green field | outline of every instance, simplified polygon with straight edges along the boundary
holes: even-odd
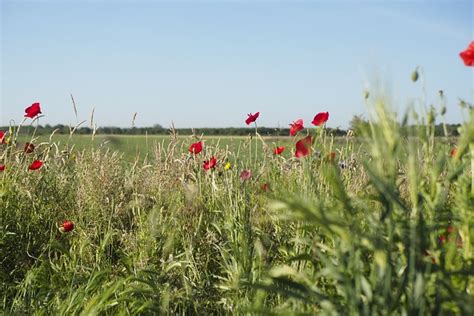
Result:
[[[194,136],[152,135],[148,136],[144,135],[72,135],[56,134],[50,137],[45,135],[37,136],[21,136],[18,140],[18,150],[22,150],[21,145],[27,142],[32,142],[41,146],[49,146],[50,143],[54,143],[60,151],[67,149],[73,152],[81,152],[84,150],[99,149],[103,151],[107,151],[116,152],[121,155],[124,161],[133,162],[137,160],[151,159],[158,149],[166,150],[171,146],[183,153],[187,153],[189,145],[199,140]],[[297,139],[289,136],[285,137],[263,137],[252,135],[247,137],[237,136],[203,136],[198,138],[204,142],[205,155],[211,155],[215,153],[212,150],[216,149],[231,153],[232,158],[239,157],[251,157],[256,155],[260,158],[266,155],[268,156],[273,154],[273,149],[277,146],[285,146],[285,152],[281,155],[284,157],[290,157]],[[332,138],[331,150],[341,152],[346,146],[347,142],[347,138],[341,137],[336,138]],[[206,152],[206,148],[211,149]]]

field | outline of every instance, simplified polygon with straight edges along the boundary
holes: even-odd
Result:
[[[473,175],[474,111],[463,125],[459,138],[434,138],[433,122],[408,129],[408,135],[402,135],[403,124],[397,123],[381,102],[369,128],[339,139],[327,135],[323,125],[310,131],[311,140],[305,135],[270,139],[252,135],[248,137],[204,138],[204,151],[194,154],[188,151],[189,146],[198,141],[197,137],[92,135],[10,137],[0,150],[1,163],[6,167],[0,175],[0,306],[6,313],[29,314],[135,315],[140,314],[281,314],[375,315],[473,314],[474,269],[473,258],[474,196]],[[36,170],[27,170],[35,159],[44,163]],[[37,145],[29,153],[23,149],[27,140]],[[286,148],[281,155],[275,154],[274,149],[283,144]],[[216,158],[216,165],[209,164],[212,156]]]

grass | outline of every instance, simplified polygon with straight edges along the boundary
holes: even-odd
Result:
[[[69,141],[63,136],[35,140],[40,144],[32,154],[25,154],[17,147],[10,145],[1,147],[1,159],[7,167],[0,175],[0,306],[6,313],[25,314],[132,315],[145,314],[280,314],[377,315],[473,314],[474,267],[473,262],[474,193],[473,178],[474,113],[472,109],[458,139],[435,139],[432,133],[434,121],[410,130],[410,135],[401,137],[402,124],[396,122],[383,99],[374,99],[375,115],[368,129],[361,131],[360,138],[350,137],[335,140],[322,128],[315,130],[312,154],[300,159],[292,158],[293,139],[280,140],[289,147],[283,156],[272,155],[273,141],[254,136],[250,139],[206,139],[205,151],[196,157],[186,152],[192,138],[117,136],[96,136],[93,143],[88,136],[75,136]],[[220,161],[214,170],[202,170],[202,160],[217,156]],[[75,222],[74,231],[67,233],[58,232],[59,224],[66,219]],[[39,171],[28,171],[27,166],[34,159],[41,159],[46,163]],[[238,177],[243,169],[251,169],[252,178],[242,182]],[[332,151],[338,152],[334,162],[327,158]],[[232,161],[232,169],[223,168],[226,161]],[[455,141],[458,153],[450,156]]]

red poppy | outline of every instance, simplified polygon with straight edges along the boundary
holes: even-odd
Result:
[[[274,153],[275,155],[279,155],[283,153],[282,152],[286,149],[285,148],[284,146],[279,146],[274,149]]]
[[[474,66],[474,41],[472,42],[471,42],[466,50],[460,53],[460,57],[461,57],[463,61],[466,66]]]
[[[0,164],[0,171],[4,171],[6,167],[4,166],[6,165]]]
[[[24,150],[25,153],[32,153],[34,151],[35,147],[35,145],[31,143],[27,142],[25,145]]]
[[[304,138],[300,140],[296,143],[296,146],[295,157],[300,158],[305,156],[309,154],[312,143],[312,139],[310,135],[309,135]]]
[[[330,152],[328,155],[328,159],[330,162],[334,162],[336,157],[336,153],[334,152]]]
[[[0,130],[0,144],[6,144],[5,134],[4,132]]]
[[[442,245],[446,243],[446,236],[442,235],[441,234],[438,238],[438,242],[441,246]]]
[[[299,131],[304,129],[303,122],[303,120],[302,119],[298,119],[298,120],[291,123],[290,126],[290,135],[293,136]]]
[[[39,160],[35,160],[29,167],[29,170],[36,170],[41,168],[43,164],[43,162]]]
[[[202,151],[203,147],[203,143],[200,141],[192,144],[191,144],[188,150],[190,152],[194,154],[198,154]]]
[[[243,170],[240,175],[240,179],[243,183],[244,182],[248,180],[252,177],[252,174],[250,170]]]
[[[248,116],[248,117],[245,121],[245,122],[248,126],[249,124],[255,122],[259,116],[259,112],[254,113],[256,114],[250,114],[252,113],[247,114]]]
[[[263,192],[267,192],[269,189],[269,185],[268,183],[264,183],[261,185],[261,189]]]
[[[210,160],[206,161],[204,161],[203,166],[203,167],[205,170],[209,170],[213,168],[217,165],[217,160],[213,155]]]
[[[316,126],[320,126],[326,122],[328,121],[329,117],[329,112],[321,112],[317,114],[316,115],[311,123]]]
[[[29,118],[33,118],[37,116],[37,115],[43,113],[41,112],[40,103],[33,103],[31,106],[26,108],[25,111],[26,114],[24,116]]]
[[[451,157],[455,157],[457,154],[457,147],[455,147],[451,149],[450,154]]]
[[[62,224],[59,229],[62,232],[69,232],[73,230],[74,228],[74,223],[72,221],[66,220],[65,220]]]

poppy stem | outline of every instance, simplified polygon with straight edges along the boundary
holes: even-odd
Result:
[[[256,121],[254,122],[255,126],[255,165],[257,164],[258,150],[258,142],[257,138],[258,134],[258,127]]]

